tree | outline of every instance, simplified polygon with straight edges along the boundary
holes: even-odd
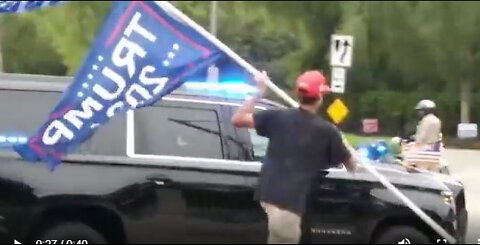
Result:
[[[267,12],[257,3],[229,2],[219,2],[219,38],[242,56],[263,66],[275,69],[274,77],[283,80],[286,75],[282,66],[282,58],[290,50],[294,49],[296,44],[295,37],[285,28],[275,28],[274,24],[269,22]],[[68,68],[68,74],[72,75],[79,67],[107,14],[111,3],[103,2],[72,2],[58,7],[39,11],[27,15],[29,19],[35,23],[43,38],[50,41]],[[177,7],[204,27],[208,27],[209,13],[209,2],[203,1],[180,1],[175,3]],[[67,29],[65,23],[69,23]]]
[[[314,1],[287,1],[275,2],[263,2],[265,7],[272,15],[270,22],[275,23],[276,26],[289,29],[299,43],[299,48],[291,52],[286,58],[287,65],[289,73],[288,80],[292,83],[300,71],[310,69],[321,69],[328,74],[329,58],[328,56],[329,52],[330,37],[340,23],[341,17],[341,8],[339,2],[327,1],[316,2]]]
[[[446,90],[459,92],[461,107],[461,122],[470,122],[470,110],[472,83],[477,79],[480,74],[477,68],[480,64],[480,36],[476,30],[480,22],[480,16],[478,16],[479,6],[470,2],[457,2],[454,4],[426,2],[419,2],[417,9],[417,24],[420,26],[419,31],[432,53],[436,70],[443,79]]]
[[[300,43],[297,39],[296,32],[292,32],[288,26],[282,26],[271,20],[272,17],[265,7],[265,4],[261,2],[243,2],[239,1],[221,2],[218,2],[218,32],[217,37],[242,57],[258,68],[268,70],[271,78],[279,85],[285,87],[288,74],[287,63],[288,55],[299,48]],[[177,3],[177,7],[194,20],[207,29],[209,25],[210,2],[183,1]]]
[[[436,100],[441,118],[459,118],[457,113],[458,97],[462,98],[462,121],[468,121],[469,104],[471,99],[470,92],[478,91],[478,83],[472,83],[479,75],[477,69],[479,56],[478,52],[480,37],[475,30],[479,20],[477,16],[478,6],[465,2],[448,3],[426,2],[347,2],[342,4],[342,20],[338,32],[355,35],[354,65],[348,74],[347,99],[351,104],[353,124],[358,125],[358,117],[374,116],[380,118],[381,124],[391,128],[396,118],[400,121],[406,116],[413,120],[412,109],[415,103],[422,98],[430,98]],[[456,120],[444,120],[444,129],[454,133]]]
[[[68,74],[72,75],[76,72],[88,51],[99,29],[110,9],[110,2],[93,1],[91,2],[68,2],[62,5],[52,8],[41,10],[26,14],[24,15],[34,23],[42,37],[49,41],[62,58],[63,63],[68,67]]]
[[[4,27],[4,31],[2,37],[1,47],[3,55],[4,67],[4,71],[10,73],[46,74],[53,75],[64,75],[66,71],[66,67],[62,63],[61,58],[52,47],[49,41],[39,36],[34,24],[30,20],[19,15],[7,15],[2,17],[0,25]]]
[[[418,100],[428,98],[436,100],[441,118],[457,118],[461,115],[462,121],[480,121],[480,97],[472,96],[480,93],[480,83],[475,81],[480,78],[480,69],[476,69],[480,64],[480,35],[475,28],[480,25],[479,5],[467,2],[444,3],[432,2],[341,2],[325,1],[319,2],[297,1],[271,2],[263,1],[252,2],[232,1],[218,3],[218,38],[259,69],[267,69],[276,84],[290,90],[297,75],[307,69],[320,69],[329,76],[329,50],[331,34],[338,33],[354,35],[353,67],[348,70],[346,94],[329,96],[324,103],[328,105],[336,96],[344,99],[350,109],[350,116],[342,128],[357,132],[362,118],[374,117],[379,118],[381,129],[393,134],[408,121],[415,122],[413,107]],[[19,16],[8,16],[6,31],[2,48],[8,61],[8,71],[36,73],[61,73],[62,62],[68,69],[68,75],[76,72],[109,10],[110,4],[105,2],[83,2],[67,4]],[[203,27],[209,27],[210,1],[178,1],[174,4]],[[451,133],[455,131],[457,120],[444,120],[444,129]],[[462,108],[460,114],[458,108],[460,103]]]

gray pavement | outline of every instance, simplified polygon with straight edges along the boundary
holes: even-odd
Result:
[[[449,163],[451,174],[459,178],[465,186],[466,196],[466,206],[467,206],[469,222],[467,234],[467,244],[480,244],[480,170],[480,151],[466,150],[447,149],[445,156]]]

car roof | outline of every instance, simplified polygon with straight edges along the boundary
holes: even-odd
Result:
[[[70,76],[56,76],[46,75],[28,74],[6,73],[0,73],[0,90],[15,90],[48,91],[62,92],[66,89],[68,85],[72,83],[74,77]],[[229,98],[224,96],[206,95],[189,93],[179,88],[166,97],[197,99],[207,100],[216,102],[239,103],[243,102],[243,99],[237,97],[233,98]],[[267,99],[263,99],[258,103],[268,108],[285,108],[286,106],[277,102]]]

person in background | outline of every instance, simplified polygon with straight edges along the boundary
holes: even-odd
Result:
[[[266,90],[266,83],[269,79],[265,72],[255,78],[259,92],[256,97],[246,100],[232,117],[232,123],[237,127],[255,128],[257,134],[269,139],[265,160],[261,169],[259,184],[260,189],[259,200],[267,215],[269,232],[268,243],[299,243],[301,236],[301,220],[306,208],[307,198],[313,181],[318,175],[319,171],[343,164],[349,172],[355,172],[357,162],[351,152],[352,148],[346,146],[338,129],[332,124],[316,115],[322,104],[322,98],[330,90],[325,78],[319,71],[307,71],[298,77],[296,81],[296,92],[301,104],[298,108],[266,110],[254,112],[255,103],[263,97]]]
[[[415,135],[413,137],[414,142],[403,147],[406,162],[405,163],[407,167],[415,167],[426,170],[439,172],[441,168],[441,151],[443,146],[442,144],[441,121],[435,114],[436,105],[433,101],[424,99],[418,102],[415,108],[420,118],[420,120],[417,126]]]
[[[415,136],[415,143],[423,145],[433,145],[439,143],[441,140],[441,122],[439,118],[434,114],[436,107],[435,103],[430,100],[422,100],[416,104],[415,110],[417,111],[420,118],[419,124],[418,124]]]

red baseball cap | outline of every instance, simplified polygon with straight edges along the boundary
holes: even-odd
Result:
[[[306,98],[318,98],[322,95],[330,92],[330,88],[327,83],[325,78],[321,72],[313,70],[314,71],[307,71],[299,76],[296,81],[296,90],[299,96]]]

